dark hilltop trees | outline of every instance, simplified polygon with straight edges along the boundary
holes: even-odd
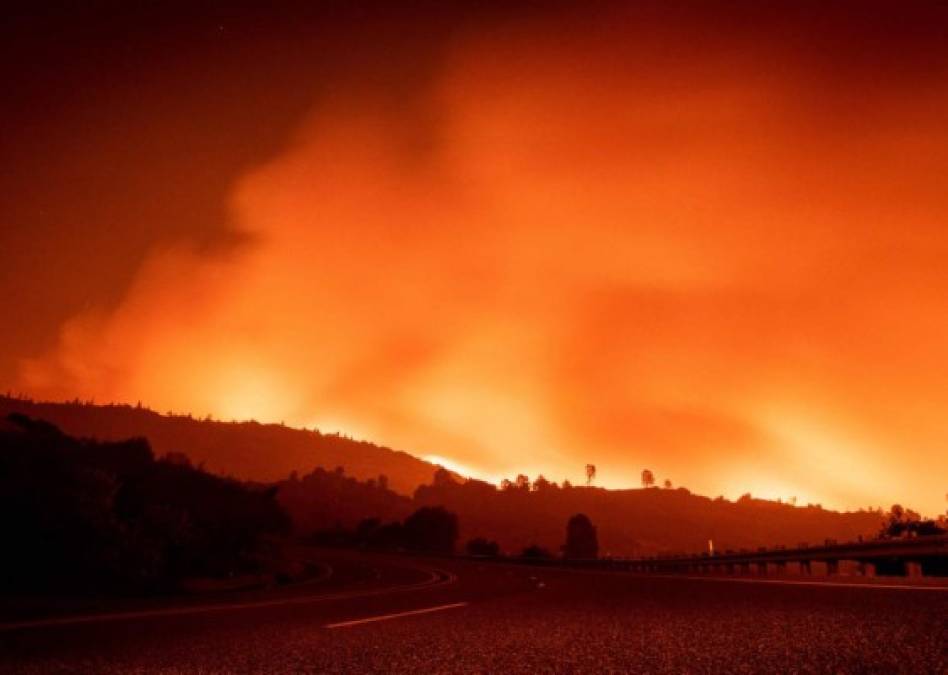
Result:
[[[69,437],[53,425],[15,414],[0,422],[0,523],[4,538],[4,551],[0,559],[0,587],[17,591],[156,590],[174,587],[182,578],[198,576],[226,576],[259,570],[263,560],[271,554],[268,537],[288,531],[288,519],[277,503],[273,489],[257,489],[207,473],[176,456],[168,460],[156,460],[146,439],[105,442]]]
[[[239,422],[214,421],[185,414],[164,415],[142,407],[107,404],[34,402],[0,395],[0,419],[13,412],[51,422],[72,436],[96,438],[103,441],[118,441],[133,437],[147,437],[156,457],[175,451],[184,451],[196,465],[204,464],[229,473],[240,479],[261,482],[281,481],[294,470],[304,473],[319,465],[329,471],[338,465],[344,465],[348,475],[363,481],[376,478],[382,488],[393,490],[402,495],[411,495],[413,490],[430,479],[433,465],[409,454],[363,441],[357,441],[342,435],[251,421]]]
[[[378,550],[405,551],[450,555],[454,553],[459,531],[457,515],[439,506],[419,508],[402,522],[395,521],[384,523],[380,518],[370,517],[362,520],[352,529],[341,524],[317,530],[308,535],[307,541],[315,545],[346,548],[353,547]]]
[[[318,467],[306,475],[292,474],[287,479],[277,483],[277,499],[293,520],[294,532],[306,536],[317,531],[335,529],[349,529],[364,520],[375,518],[383,522],[401,519],[413,511],[411,500],[388,489],[385,476],[362,481],[346,473],[344,469],[330,470]]]
[[[545,560],[552,559],[553,557],[552,553],[547,549],[536,544],[534,544],[524,548],[521,554],[522,558],[533,560]]]
[[[586,485],[590,486],[595,478],[597,473],[597,467],[593,464],[586,464],[585,469],[586,481]]]
[[[597,557],[599,548],[596,528],[585,514],[580,513],[571,517],[567,524],[566,542],[563,546],[564,557],[568,559],[593,559]]]
[[[894,538],[906,536],[923,536],[945,534],[945,523],[923,518],[916,512],[910,509],[906,509],[898,504],[894,504],[886,515],[879,536],[883,538]]]
[[[644,469],[641,474],[641,482],[644,488],[648,488],[654,485],[655,481],[654,475],[652,471],[648,469]]]
[[[405,520],[403,525],[406,548],[413,551],[449,554],[453,554],[458,535],[458,519],[456,515],[439,506],[421,508],[416,511]]]
[[[499,546],[497,542],[483,537],[477,537],[468,541],[466,545],[466,553],[471,556],[492,557],[498,556],[500,552]]]

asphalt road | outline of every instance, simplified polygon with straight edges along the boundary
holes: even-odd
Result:
[[[762,583],[630,576],[622,573],[565,571],[473,562],[327,554],[332,573],[318,582],[268,591],[240,593],[118,609],[112,613],[0,623],[0,668],[5,672],[157,673],[492,672],[794,673],[948,673],[948,591]]]

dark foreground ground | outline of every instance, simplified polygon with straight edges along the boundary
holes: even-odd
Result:
[[[488,672],[798,673],[948,673],[948,591],[935,589],[894,589],[636,577],[618,573],[577,572],[439,560],[430,561],[337,554],[325,557],[333,571],[326,579],[290,588],[123,608],[121,613],[56,623],[46,620],[0,624],[0,668],[5,672],[157,673]]]

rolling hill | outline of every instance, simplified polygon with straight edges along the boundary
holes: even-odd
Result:
[[[401,519],[417,507],[440,504],[459,515],[462,542],[477,535],[497,540],[504,551],[515,552],[536,543],[555,552],[563,541],[567,518],[576,512],[586,513],[598,527],[602,553],[621,555],[704,550],[712,539],[718,549],[815,543],[828,539],[847,540],[878,533],[881,521],[879,512],[838,512],[814,506],[801,507],[748,497],[735,501],[698,496],[682,488],[611,490],[599,488],[546,486],[540,489],[501,489],[478,480],[465,480],[404,452],[348,438],[256,422],[231,423],[196,419],[183,415],[163,415],[147,409],[122,405],[97,405],[78,403],[41,403],[0,396],[0,420],[13,411],[53,423],[70,435],[116,442],[135,437],[147,437],[157,456],[180,452],[209,471],[259,483],[276,483],[281,501],[300,534],[335,525],[354,527],[361,518],[378,517],[385,521]]]
[[[419,487],[414,496],[414,506],[442,505],[459,516],[462,540],[479,536],[495,539],[504,551],[515,552],[535,543],[556,553],[565,539],[566,521],[575,513],[585,513],[597,527],[601,553],[608,555],[649,555],[661,553],[698,552],[706,550],[710,539],[719,550],[822,543],[826,539],[845,541],[877,535],[881,524],[881,514],[869,511],[841,512],[810,506],[797,507],[790,504],[746,497],[733,501],[696,495],[683,488],[676,489],[646,488],[611,490],[595,487],[554,487],[498,490],[493,486],[473,479],[462,484],[444,477],[432,485]]]
[[[308,472],[317,467],[332,469],[342,465],[346,474],[364,480],[386,475],[390,489],[401,494],[411,495],[417,486],[430,482],[436,467],[407,453],[334,434],[325,434],[278,425],[249,422],[235,423],[196,419],[186,415],[166,415],[144,408],[125,405],[98,405],[75,402],[61,403],[37,402],[0,395],[0,418],[14,412],[51,422],[70,435],[113,441],[145,436],[158,456],[178,451],[209,471],[246,480],[270,482],[285,478],[293,472]]]

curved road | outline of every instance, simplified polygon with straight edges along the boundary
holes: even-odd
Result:
[[[496,672],[813,672],[948,673],[948,592],[944,590],[785,584],[636,576],[620,573],[558,570],[452,560],[430,560],[324,552],[323,558],[333,572],[317,582],[264,591],[229,594],[112,611],[0,624],[0,667],[4,672],[151,673]]]

